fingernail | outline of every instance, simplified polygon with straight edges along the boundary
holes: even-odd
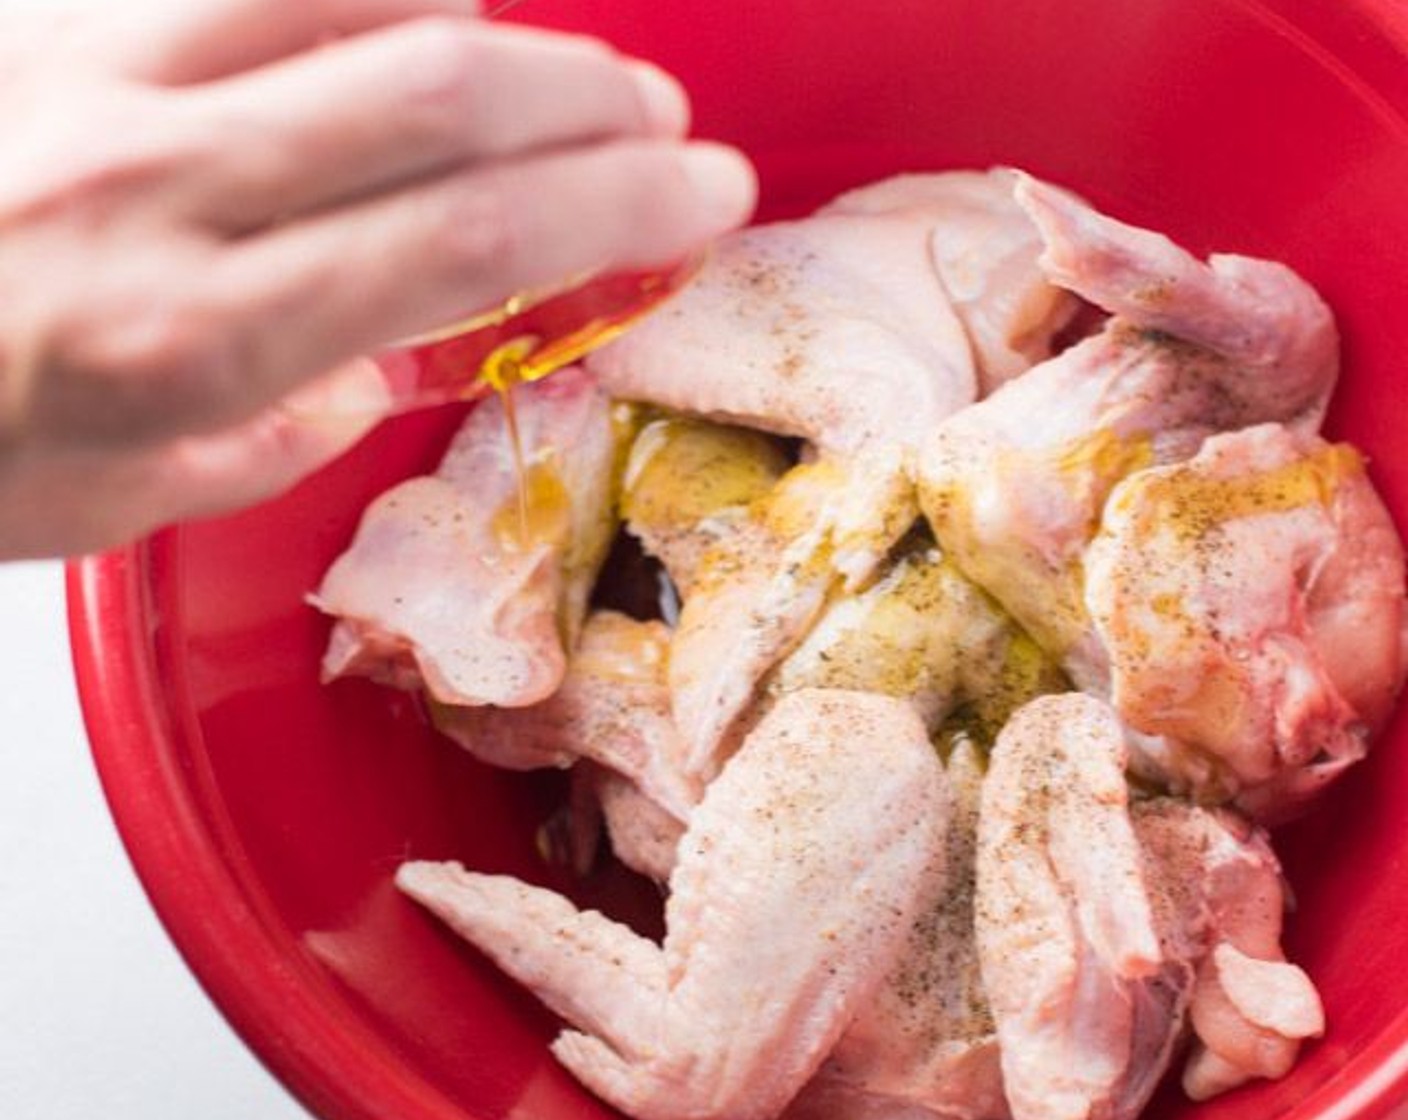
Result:
[[[658,137],[681,137],[690,131],[690,99],[679,82],[652,62],[631,62],[631,69],[649,133]]]
[[[693,191],[719,232],[741,225],[751,216],[757,200],[758,184],[756,173],[749,161],[735,149],[717,143],[695,143],[688,146],[682,154],[683,165]]]
[[[690,113],[688,98],[683,86],[672,76],[652,63],[634,60],[631,64],[650,134],[661,136],[683,136],[688,130]]]

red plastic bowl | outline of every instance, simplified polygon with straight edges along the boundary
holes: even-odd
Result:
[[[555,1024],[535,1003],[392,890],[390,873],[404,857],[459,857],[478,867],[541,874],[532,835],[555,796],[551,781],[488,772],[430,733],[412,703],[360,682],[320,688],[315,671],[327,624],[301,600],[348,538],[363,503],[387,484],[431,465],[458,416],[445,409],[391,422],[353,454],[283,499],[237,518],[173,528],[132,549],[75,564],[70,571],[72,641],[94,752],[120,828],[156,907],[195,971],[250,1045],[313,1111],[330,1120],[550,1120],[611,1115],[554,1065],[545,1048]],[[1341,317],[1347,365],[1330,430],[1365,447],[1386,500],[1408,526],[1408,448],[1399,447],[1408,399],[1408,22],[1399,0],[881,0],[844,4],[776,0],[674,4],[651,0],[533,0],[523,18],[598,33],[678,71],[696,95],[699,131],[743,143],[762,167],[768,215],[787,214],[845,187],[899,169],[1015,164],[1077,189],[1120,216],[1165,230],[1195,250],[1228,249],[1285,259],[1317,285]],[[1320,984],[1332,1026],[1285,1081],[1243,1089],[1197,1109],[1167,1092],[1149,1114],[1159,1118],[1385,1117],[1408,1093],[1408,722],[1397,720],[1370,760],[1279,842],[1299,900],[1288,946]],[[607,879],[580,893],[611,908],[631,907],[631,884]]]

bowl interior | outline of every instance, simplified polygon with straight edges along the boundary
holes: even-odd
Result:
[[[256,1049],[317,1112],[337,1120],[611,1116],[562,1073],[544,1050],[556,1024],[528,997],[394,892],[389,876],[402,858],[459,858],[476,868],[525,874],[610,911],[651,921],[658,901],[639,881],[612,872],[575,885],[539,862],[533,837],[562,790],[558,779],[490,772],[434,736],[414,701],[357,681],[320,687],[316,669],[328,626],[302,599],[348,540],[364,503],[391,483],[432,466],[461,413],[451,408],[401,418],[284,499],[238,517],[178,527],[128,551],[76,565],[71,574],[76,661],[97,758],[119,823],[159,910],[200,977]],[[893,0],[849,5],[535,0],[518,12],[525,21],[593,31],[676,70],[695,93],[698,131],[743,143],[763,171],[765,217],[791,215],[843,188],[897,170],[1013,164],[1077,189],[1118,216],[1163,230],[1196,251],[1229,250],[1284,259],[1317,286],[1340,316],[1346,365],[1329,432],[1360,444],[1399,524],[1408,525],[1408,456],[1396,444],[1408,397],[1401,373],[1408,319],[1398,306],[1408,281],[1408,22],[1384,4],[1279,0]],[[1408,971],[1397,967],[1407,941],[1408,727],[1397,719],[1368,761],[1277,842],[1300,905],[1289,926],[1289,952],[1320,984],[1331,1028],[1282,1083],[1249,1087],[1197,1108],[1166,1091],[1148,1113],[1152,1119],[1380,1115],[1404,1070]]]

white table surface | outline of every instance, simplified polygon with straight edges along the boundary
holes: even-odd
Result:
[[[308,1115],[253,1058],[197,985],[156,919],[120,845],[92,767],[73,682],[65,627],[61,567],[53,562],[0,566],[0,734],[0,1118],[13,1120],[308,1120]]]

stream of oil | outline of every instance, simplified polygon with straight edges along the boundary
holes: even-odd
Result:
[[[594,317],[555,337],[545,340],[536,334],[525,333],[495,347],[481,363],[473,384],[496,392],[502,403],[515,473],[517,495],[519,539],[524,548],[530,544],[531,505],[527,466],[514,393],[518,385],[539,381],[616,338],[675,293],[695,275],[701,262],[697,257],[668,271],[644,274],[633,278],[634,290],[631,300]],[[524,307],[511,301],[500,310],[511,316],[523,313]]]
[[[515,397],[516,387],[525,381],[533,379],[524,364],[538,344],[536,336],[522,336],[498,347],[487,356],[480,369],[478,380],[497,393],[502,405],[515,475],[518,517],[518,541],[525,548],[529,543],[529,500],[526,465]]]

